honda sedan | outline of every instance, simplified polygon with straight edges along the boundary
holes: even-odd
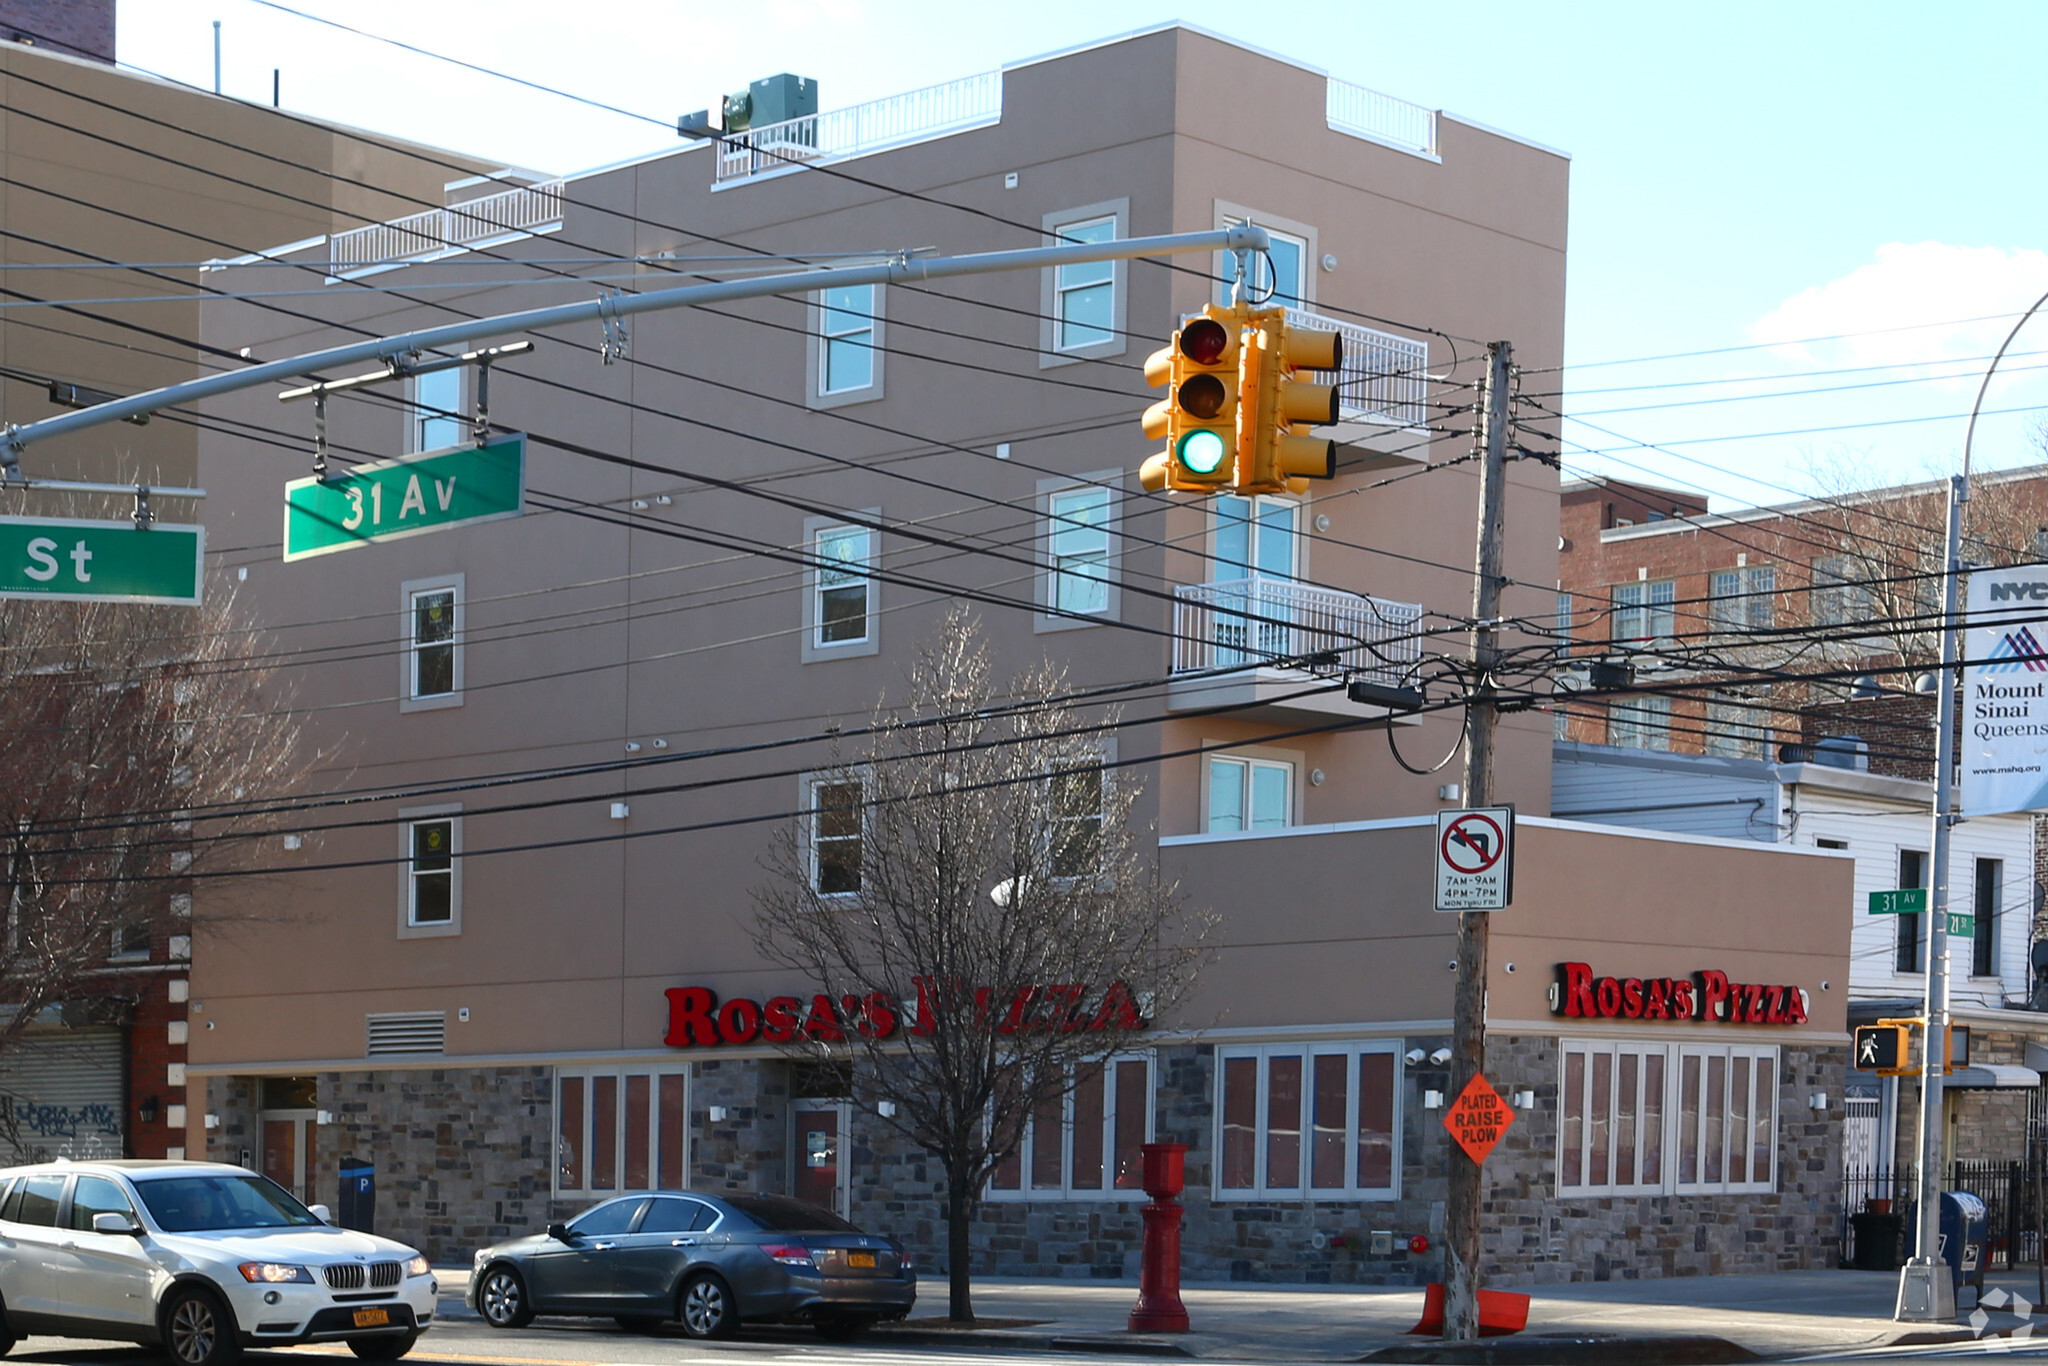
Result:
[[[865,1233],[828,1211],[787,1197],[764,1195],[716,1196],[677,1192],[623,1197],[598,1205],[567,1225],[552,1224],[546,1232],[487,1247],[475,1253],[468,1303],[489,1325],[506,1329],[524,1327],[536,1314],[610,1317],[632,1330],[650,1330],[675,1320],[691,1338],[729,1337],[742,1322],[809,1322],[828,1338],[854,1337],[876,1322],[901,1318],[914,1306],[916,1290],[912,1256],[891,1239]]]

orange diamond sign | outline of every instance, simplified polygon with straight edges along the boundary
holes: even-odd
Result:
[[[1475,1074],[1445,1113],[1443,1125],[1475,1164],[1482,1164],[1513,1121],[1512,1112],[1482,1075]]]

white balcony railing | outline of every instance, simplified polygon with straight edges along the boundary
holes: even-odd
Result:
[[[1420,605],[1387,601],[1255,574],[1249,578],[1175,587],[1174,669],[1176,673],[1261,666],[1318,653],[1334,653],[1338,666],[1384,682],[1400,682],[1406,667],[1421,657],[1421,641],[1416,632],[1423,612]]]
[[[1371,89],[1332,78],[1327,81],[1326,120],[1331,129],[1360,136],[1425,156],[1437,157],[1437,112]]]
[[[997,70],[861,104],[755,128],[719,141],[716,182],[734,181],[812,160],[860,155],[884,148],[1001,120],[1002,74]]]
[[[446,254],[491,238],[560,225],[563,216],[564,182],[556,180],[514,189],[382,223],[334,234],[330,239],[330,271],[337,276],[365,268]]]
[[[1427,426],[1426,406],[1428,349],[1427,343],[1302,309],[1288,308],[1289,323],[1309,328],[1338,331],[1342,336],[1343,367],[1329,382],[1338,384],[1340,419],[1383,422],[1402,427]]]

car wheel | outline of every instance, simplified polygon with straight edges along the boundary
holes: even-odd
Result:
[[[729,1338],[738,1328],[738,1316],[731,1290],[721,1278],[707,1273],[691,1277],[681,1290],[679,1318],[687,1335],[699,1339]]]
[[[508,1266],[498,1265],[491,1268],[485,1273],[476,1297],[478,1308],[485,1322],[496,1329],[521,1329],[531,1322],[534,1312],[528,1300],[523,1281],[518,1272]]]
[[[347,1345],[358,1358],[371,1361],[393,1361],[405,1356],[413,1347],[419,1336],[418,1331],[402,1335],[349,1339]]]
[[[175,1291],[166,1305],[163,1320],[163,1341],[172,1359],[182,1366],[228,1366],[241,1358],[241,1349],[235,1324],[224,1304],[211,1292],[196,1287]]]
[[[615,1315],[615,1321],[620,1328],[628,1332],[646,1334],[657,1332],[667,1321],[658,1315]]]
[[[864,1336],[873,1325],[874,1320],[870,1317],[855,1315],[831,1315],[818,1318],[813,1325],[821,1337],[828,1341],[841,1342],[853,1340]]]

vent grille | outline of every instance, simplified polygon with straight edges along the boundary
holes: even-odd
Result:
[[[372,1014],[366,1017],[367,1029],[366,1055],[370,1056],[415,1054],[441,1054],[445,1052],[446,1032],[446,1012],[441,1012]]]

